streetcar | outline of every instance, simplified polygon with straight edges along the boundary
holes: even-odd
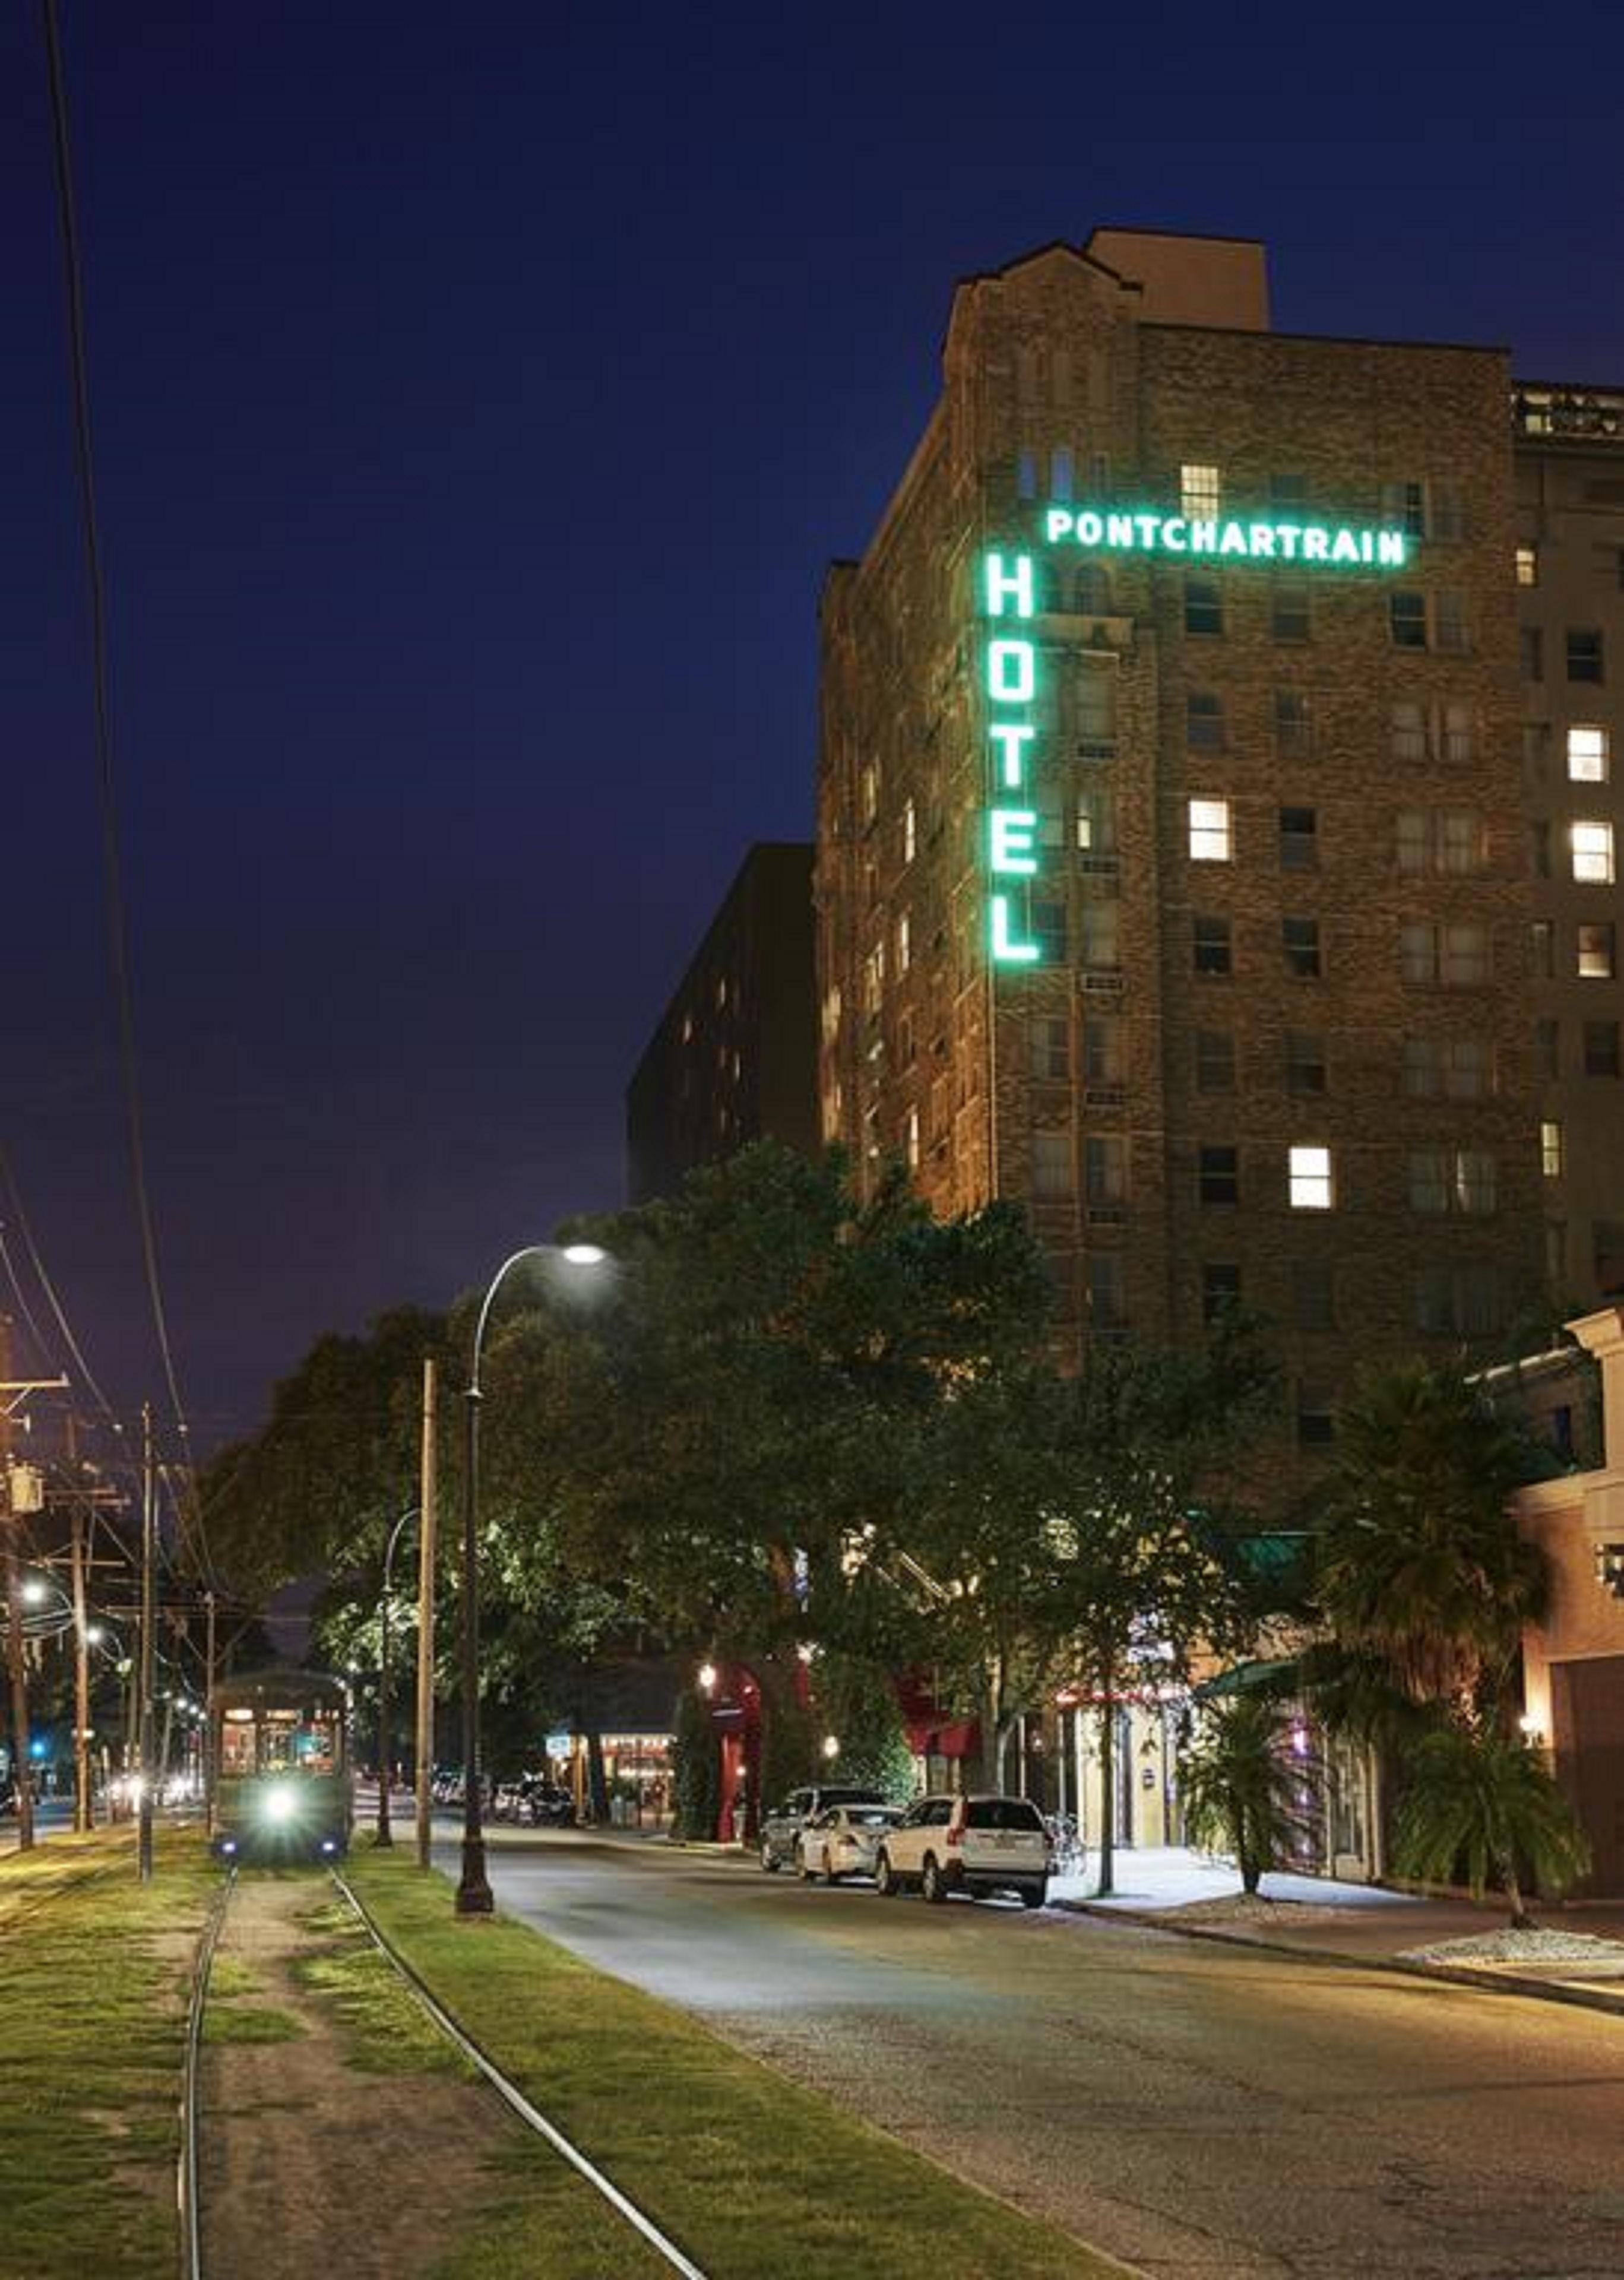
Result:
[[[330,1860],[348,1849],[353,1815],[347,1686],[333,1675],[291,1669],[267,1669],[225,1682],[215,1688],[212,1713],[214,1787],[212,1848],[221,1859]]]

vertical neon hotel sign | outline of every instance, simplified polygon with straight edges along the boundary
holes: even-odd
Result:
[[[982,561],[982,603],[989,627],[984,659],[994,796],[987,815],[990,955],[995,965],[1033,966],[1040,959],[1040,946],[1027,932],[1024,909],[1017,914],[1015,883],[1032,881],[1038,874],[1039,815],[1033,798],[1037,754],[1036,646],[1028,629],[1036,612],[1033,556],[989,551]],[[1050,506],[1043,520],[1049,543],[1072,542],[1083,551],[1129,551],[1295,564],[1301,566],[1402,568],[1408,551],[1405,532],[1280,521],[1224,520]]]

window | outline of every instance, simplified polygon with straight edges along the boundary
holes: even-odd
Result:
[[[1231,924],[1228,917],[1197,914],[1192,919],[1194,970],[1197,974],[1227,975],[1232,972]]]
[[[1059,901],[1034,902],[1031,907],[1032,930],[1039,948],[1041,962],[1051,966],[1066,964],[1068,955],[1068,933],[1066,905]]]
[[[1064,1019],[1037,1018],[1028,1023],[1029,1070],[1033,1078],[1042,1081],[1062,1081],[1070,1075],[1069,1026]]]
[[[1434,478],[1428,485],[1428,535],[1438,542],[1451,543],[1463,542],[1468,534],[1464,488],[1457,480]]]
[[[1317,1145],[1291,1145],[1289,1150],[1289,1196],[1292,1209],[1328,1210],[1334,1204],[1334,1181],[1331,1152],[1328,1147]]]
[[[1610,821],[1574,821],[1570,827],[1572,872],[1574,882],[1612,884],[1614,879],[1613,828]]]
[[[1291,870],[1313,868],[1316,859],[1317,814],[1313,807],[1282,806],[1279,811],[1280,856],[1282,868]]]
[[[1076,609],[1079,614],[1096,617],[1111,615],[1112,611],[1112,590],[1109,572],[1102,564],[1089,563],[1082,566],[1077,574],[1075,587]]]
[[[1197,1029],[1195,1036],[1195,1082],[1197,1091],[1210,1094],[1232,1094],[1235,1089],[1235,1042],[1232,1033]]]
[[[1070,446],[1058,446],[1051,451],[1050,467],[1050,494],[1054,500],[1068,504],[1073,499],[1074,482],[1074,453]]]
[[[898,916],[896,930],[896,971],[899,975],[908,973],[911,966],[911,922],[909,915],[905,913]]]
[[[1559,1179],[1563,1175],[1564,1163],[1563,1127],[1559,1120],[1543,1120],[1541,1125],[1542,1174],[1548,1179]]]
[[[1205,1325],[1212,1327],[1227,1313],[1238,1307],[1241,1300],[1241,1271],[1237,1263],[1203,1263],[1202,1271],[1202,1318]]]
[[[1468,811],[1404,811],[1397,815],[1397,864],[1401,873],[1416,874],[1429,871],[1442,874],[1467,875],[1482,872],[1487,863],[1487,829],[1482,816]]]
[[[1580,923],[1577,929],[1577,974],[1579,978],[1613,979],[1616,972],[1616,932],[1614,921]]]
[[[1271,474],[1269,485],[1270,502],[1278,515],[1289,517],[1305,509],[1307,502],[1306,479],[1299,473],[1275,473]]]
[[[1476,743],[1474,707],[1464,701],[1447,701],[1438,707],[1435,714],[1437,746],[1440,757],[1446,762],[1456,764],[1469,762],[1474,758]]]
[[[1586,1021],[1583,1025],[1584,1074],[1589,1076],[1617,1079],[1620,1075],[1620,1029],[1617,1021]]]
[[[1274,690],[1274,729],[1276,754],[1284,760],[1308,758],[1312,749],[1311,703],[1307,691],[1281,688]]]
[[[1554,1288],[1559,1289],[1565,1286],[1566,1279],[1566,1229],[1565,1221],[1550,1221],[1544,1226],[1546,1282]]]
[[[1603,633],[1597,628],[1570,628],[1566,632],[1566,678],[1569,682],[1601,683],[1605,679]]]
[[[1283,958],[1287,973],[1296,978],[1316,979],[1322,974],[1319,920],[1312,917],[1284,917],[1281,921]]]
[[[1186,463],[1180,467],[1181,512],[1187,518],[1212,519],[1219,515],[1221,503],[1221,486],[1220,471],[1216,466]]]
[[[1084,671],[1077,682],[1077,722],[1080,758],[1086,760],[1110,759],[1115,752],[1116,683],[1115,672]]]
[[[1193,861],[1228,862],[1233,859],[1231,804],[1228,799],[1192,798],[1189,804],[1189,855]]]
[[[1536,683],[1543,680],[1543,637],[1541,629],[1535,627],[1524,627],[1520,629],[1520,649],[1521,677],[1526,681]]]
[[[1083,1031],[1083,1066],[1085,1083],[1089,1087],[1119,1086],[1123,1082],[1124,1059],[1121,1043],[1122,1025],[1119,1020],[1091,1015],[1085,1021]]]
[[[1535,1053],[1536,1071],[1543,1079],[1556,1079],[1559,1074],[1559,1022],[1554,1019],[1542,1018],[1535,1022]]]
[[[1415,1327],[1420,1332],[1434,1335],[1478,1336],[1492,1334],[1500,1325],[1502,1312],[1499,1275],[1493,1265],[1474,1264],[1454,1267],[1438,1264],[1420,1269],[1413,1286]]]
[[[1529,932],[1530,953],[1530,968],[1533,978],[1542,980],[1553,979],[1555,970],[1554,950],[1555,928],[1551,920],[1538,920],[1530,922]]]
[[[1548,820],[1536,820],[1530,824],[1530,862],[1534,876],[1548,879],[1551,874],[1551,826]]]
[[[1294,1319],[1297,1329],[1305,1332],[1330,1331],[1335,1328],[1333,1270],[1328,1262],[1300,1260],[1293,1263],[1292,1275]]]
[[[1397,589],[1389,594],[1389,633],[1393,644],[1401,648],[1424,650],[1428,647],[1427,597],[1419,589]]]
[[[874,824],[877,812],[879,795],[879,772],[875,764],[869,762],[864,764],[861,770],[859,789],[861,820],[865,827]]]
[[[1440,589],[1432,596],[1432,646],[1441,653],[1464,654],[1470,647],[1465,594],[1457,589]]]
[[[1065,1200],[1075,1192],[1072,1138],[1069,1130],[1036,1130],[1032,1133],[1032,1190],[1035,1199]]]
[[[1568,779],[1576,782],[1605,782],[1608,780],[1610,766],[1610,740],[1606,726],[1592,724],[1577,724],[1568,728],[1566,734],[1566,760]]]
[[[905,1160],[910,1170],[918,1170],[920,1159],[920,1136],[919,1111],[912,1107],[907,1113],[904,1125],[904,1147]]]
[[[1310,591],[1307,582],[1300,579],[1275,579],[1271,589],[1271,632],[1276,643],[1301,643],[1311,638]]]
[[[1234,1205],[1239,1202],[1238,1149],[1231,1144],[1203,1144],[1198,1149],[1198,1194],[1202,1205]]]
[[[1096,1334],[1104,1336],[1119,1336],[1126,1327],[1123,1260],[1120,1252],[1094,1252],[1087,1261],[1087,1282],[1090,1326]]]
[[[1127,1191],[1127,1159],[1125,1140],[1116,1136],[1089,1136],[1084,1142],[1084,1182],[1086,1200],[1090,1206],[1115,1206],[1124,1202]]]
[[[1297,1444],[1302,1446],[1325,1446],[1334,1442],[1335,1434],[1335,1397],[1328,1388],[1300,1382],[1297,1387],[1296,1399],[1296,1427]]]
[[[1038,465],[1036,453],[1030,450],[1022,450],[1017,454],[1016,471],[1017,490],[1019,498],[1028,501],[1036,499],[1038,486]]]
[[[1083,904],[1081,911],[1081,962],[1088,970],[1113,971],[1120,967],[1119,903],[1112,897],[1094,896]]]
[[[1408,1035],[1403,1044],[1403,1090],[1411,1098],[1479,1098],[1488,1090],[1489,1051],[1485,1040],[1476,1037]]]
[[[1223,701],[1220,697],[1209,692],[1191,691],[1186,697],[1186,743],[1190,750],[1211,751],[1222,750],[1225,741]]]
[[[1116,846],[1114,797],[1109,791],[1089,791],[1079,796],[1076,815],[1076,843],[1081,853],[1097,857],[1112,855]]]
[[[904,806],[902,834],[902,855],[904,865],[912,862],[915,859],[917,841],[915,809],[913,800],[908,799]]]
[[[1401,934],[1403,978],[1413,982],[1440,982],[1447,986],[1469,986],[1482,983],[1489,978],[1489,939],[1486,928],[1479,923],[1435,924],[1413,922],[1404,925]]]
[[[1184,588],[1184,616],[1186,635],[1203,636],[1222,635],[1224,629],[1221,587],[1217,581],[1205,577],[1187,576]]]
[[[1382,513],[1384,523],[1402,528],[1408,535],[1419,538],[1427,535],[1426,488],[1419,479],[1383,482],[1382,489]]]
[[[1285,1040],[1285,1080],[1287,1091],[1295,1095],[1323,1095],[1328,1089],[1324,1036],[1315,1032],[1287,1031]]]
[[[1522,763],[1525,777],[1532,783],[1543,782],[1549,772],[1550,724],[1543,722],[1525,722],[1521,728]]]
[[[1538,555],[1535,546],[1517,546],[1515,552],[1515,582],[1519,587],[1532,588],[1538,585]]]
[[[1391,712],[1391,743],[1394,758],[1409,762],[1423,762],[1428,758],[1429,749],[1427,710],[1420,703],[1405,701],[1394,704]]]
[[[1493,1213],[1497,1201],[1497,1162],[1492,1153],[1480,1150],[1465,1149],[1455,1151],[1453,1167],[1453,1206],[1459,1213],[1474,1216]]]

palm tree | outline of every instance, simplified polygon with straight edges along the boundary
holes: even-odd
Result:
[[[1505,1893],[1513,1929],[1534,1928],[1521,1891],[1517,1862],[1526,1860],[1538,1889],[1558,1894],[1588,1871],[1589,1845],[1571,1808],[1535,1750],[1482,1723],[1452,1724],[1428,1734],[1411,1756],[1395,1825],[1394,1860],[1401,1873],[1426,1881],[1446,1881],[1463,1867],[1474,1899],[1480,1899],[1491,1880]]]
[[[1256,1894],[1262,1873],[1285,1854],[1303,1820],[1297,1796],[1306,1769],[1289,1763],[1281,1748],[1285,1726],[1276,1705],[1253,1694],[1237,1696],[1212,1712],[1205,1734],[1181,1762],[1180,1781],[1187,1831],[1193,1842],[1208,1849],[1233,1851],[1240,1868],[1243,1892]]]
[[[1497,1415],[1460,1375],[1418,1364],[1369,1377],[1339,1417],[1338,1459],[1326,1497],[1327,1521],[1316,1566],[1316,1594],[1342,1648],[1389,1671],[1397,1690],[1412,1702],[1469,1717],[1500,1691],[1515,1661],[1523,1628],[1543,1612],[1549,1586],[1543,1553],[1520,1537],[1508,1505],[1511,1493],[1529,1474],[1521,1429]]]

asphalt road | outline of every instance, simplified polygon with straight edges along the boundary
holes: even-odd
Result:
[[[571,1833],[495,1833],[488,1863],[499,1903],[595,1962],[704,2016],[716,2030],[989,2188],[1163,2280],[1618,2280],[1624,2272],[1624,2018],[1190,1941],[1139,1928],[997,1903],[882,1901],[867,1888],[814,1889],[737,1860]]]

